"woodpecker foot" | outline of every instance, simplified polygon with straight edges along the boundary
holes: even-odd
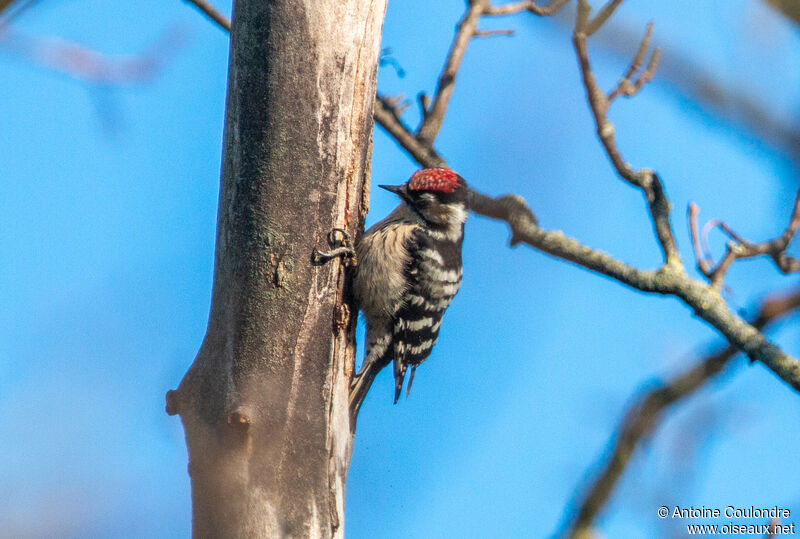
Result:
[[[312,253],[312,263],[316,265],[323,265],[334,258],[341,257],[345,259],[344,264],[353,266],[357,264],[350,234],[342,228],[335,227],[328,233],[328,242],[332,248],[330,251],[320,251],[315,248]],[[337,238],[341,234],[341,239]]]

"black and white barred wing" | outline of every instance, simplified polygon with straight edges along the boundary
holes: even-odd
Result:
[[[437,340],[444,313],[459,290],[462,278],[460,242],[433,237],[422,229],[414,233],[410,247],[411,260],[408,266],[408,281],[412,284],[405,297],[405,301],[394,318],[392,342],[395,382],[395,403],[401,394],[407,368],[411,366],[412,371],[408,386],[409,392],[416,367],[428,358]]]

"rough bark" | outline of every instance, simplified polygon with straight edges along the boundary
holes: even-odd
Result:
[[[335,537],[343,535],[344,490],[352,443],[347,396],[354,355],[353,320],[344,289],[346,273],[338,259],[320,267],[311,264],[313,248],[325,246],[331,227],[343,227],[354,235],[361,229],[366,211],[373,103],[385,0],[236,0],[234,7],[213,291],[207,332],[197,356],[177,390],[167,393],[167,412],[181,414],[188,447],[195,537]]]

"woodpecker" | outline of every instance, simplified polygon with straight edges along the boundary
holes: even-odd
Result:
[[[395,389],[394,400],[395,404],[402,391],[407,368],[412,367],[406,394],[410,390],[416,368],[429,356],[438,336],[444,313],[459,289],[462,278],[462,249],[464,225],[468,211],[466,181],[454,172],[443,167],[416,171],[407,182],[400,185],[380,187],[398,195],[403,201],[390,215],[370,228],[356,244],[355,249],[358,262],[353,279],[353,291],[356,304],[363,314],[367,326],[365,354],[361,369],[351,382],[350,409],[355,417],[377,373],[391,362],[394,366]]]

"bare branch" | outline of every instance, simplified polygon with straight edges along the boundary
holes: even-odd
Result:
[[[622,95],[628,97],[632,97],[642,89],[644,85],[652,80],[658,65],[661,53],[660,48],[656,48],[652,54],[646,70],[639,75],[634,83],[630,80],[639,70],[647,51],[652,33],[653,23],[649,22],[647,27],[645,35],[642,40],[636,55],[633,60],[628,70],[612,92],[607,97],[609,102],[613,101],[617,96]]]
[[[679,48],[661,43],[665,51],[659,58],[659,78],[672,86],[687,99],[696,103],[706,112],[736,125],[751,135],[763,140],[795,161],[800,161],[800,127],[785,114],[779,114],[767,108],[763,101],[752,97],[753,91],[747,91],[705,66],[698,65],[692,58],[681,55]],[[627,56],[630,49],[640,43],[641,35],[626,25],[607,21],[606,31],[593,37],[593,43],[619,55]]]
[[[458,25],[455,37],[447,56],[444,68],[440,76],[432,104],[417,131],[416,137],[422,142],[432,144],[441,128],[446,110],[453,92],[455,79],[469,41],[475,36],[477,25],[488,4],[488,0],[470,0],[467,10]]]
[[[614,143],[612,126],[610,136],[601,137],[620,175],[629,182],[640,187],[647,197],[657,234],[665,254],[667,263],[657,270],[639,270],[606,254],[583,245],[559,231],[548,231],[540,228],[532,212],[523,199],[514,195],[493,198],[472,190],[470,194],[470,209],[474,213],[505,221],[511,229],[511,244],[525,243],[544,252],[612,278],[628,286],[646,292],[676,296],[696,312],[698,316],[720,331],[730,343],[746,353],[754,361],[761,361],[796,390],[800,391],[800,363],[770,342],[757,330],[730,311],[716,291],[689,277],[685,272],[680,261],[669,221],[669,204],[657,175],[645,169],[635,172],[623,161]],[[421,166],[445,166],[445,161],[429,145],[418,139],[379,99],[375,107],[375,118]],[[576,31],[575,38],[585,80],[590,79],[587,88],[593,111],[602,126],[607,106],[606,95],[597,87],[589,67],[584,38]],[[581,1],[578,17],[580,26],[583,16],[580,7],[589,5]]]
[[[773,239],[758,243],[754,243],[745,239],[732,230],[727,224],[719,220],[711,220],[703,227],[702,242],[705,251],[701,255],[696,236],[696,222],[691,221],[696,218],[697,210],[694,204],[690,208],[690,228],[695,246],[695,253],[698,263],[698,267],[704,275],[710,279],[710,283],[713,288],[719,289],[724,281],[725,275],[734,262],[741,259],[746,259],[764,255],[769,256],[782,273],[791,273],[800,271],[800,260],[788,255],[786,251],[795,235],[800,224],[800,191],[798,191],[789,221],[782,234]],[[728,243],[725,254],[715,268],[707,246],[707,235],[713,228],[719,228],[734,241]]]
[[[513,36],[515,32],[511,29],[493,29],[489,30],[476,30],[473,37],[484,37],[507,36]]]
[[[594,18],[588,21],[583,31],[586,33],[587,37],[595,33],[608,19],[622,2],[622,0],[609,0],[606,5],[602,8]],[[580,3],[589,4],[584,0],[579,0]]]
[[[427,107],[421,123],[416,133],[416,137],[425,144],[432,145],[441,129],[446,111],[453,92],[456,77],[464,56],[467,46],[472,38],[493,35],[511,35],[514,31],[506,30],[479,31],[477,26],[482,16],[487,15],[504,15],[511,14],[526,10],[537,15],[543,16],[553,14],[566,4],[570,0],[556,0],[546,7],[540,7],[533,1],[519,2],[498,6],[492,6],[489,0],[469,0],[467,10],[458,24],[455,37],[446,58],[445,65],[439,79],[431,106]]]
[[[554,14],[570,1],[568,0],[555,0],[546,6],[540,6],[534,1],[529,0],[527,1],[513,2],[497,6],[489,6],[484,13],[486,15],[497,16],[515,14],[523,11],[527,11],[536,15],[542,16],[546,16]]]
[[[701,248],[700,242],[697,230],[697,217],[699,213],[699,207],[693,202],[689,204],[688,214],[691,237],[698,270],[707,277],[711,277],[711,266],[713,262]]]
[[[562,232],[541,230],[530,216],[530,210],[521,198],[512,195],[494,199],[473,191],[470,208],[473,212],[506,221],[512,229],[512,244],[525,243],[544,252],[615,279],[628,286],[646,292],[675,296],[691,307],[698,316],[717,329],[732,344],[746,353],[751,360],[762,362],[797,391],[800,391],[800,362],[770,342],[755,328],[731,312],[716,291],[689,277],[680,266],[666,264],[657,270],[640,270],[624,263],[600,251],[593,250],[566,236]]]
[[[231,23],[229,19],[205,0],[183,0],[195,6],[211,20],[224,30],[229,33],[231,29]]]
[[[580,0],[573,41],[578,58],[588,102],[594,118],[598,135],[610,160],[620,177],[632,185],[641,189],[648,203],[656,234],[666,263],[681,265],[681,260],[670,221],[670,206],[663,189],[660,179],[657,174],[647,169],[635,170],[624,160],[616,144],[614,127],[608,118],[609,99],[599,87],[592,71],[588,53],[586,27],[592,23],[587,21],[588,13],[588,3],[584,0]],[[612,1],[606,7],[619,4]],[[600,14],[594,20],[599,20]]]
[[[6,29],[0,36],[2,46],[26,58],[35,63],[63,73],[79,80],[101,85],[113,85],[117,86],[143,83],[152,80],[160,71],[172,55],[182,46],[184,39],[183,33],[174,28],[166,31],[148,47],[146,51],[138,55],[114,56],[106,55],[73,42],[60,39],[28,36]]]
[[[375,121],[391,136],[419,163],[425,167],[432,168],[446,166],[444,159],[429,145],[424,144],[417,139],[410,130],[402,121],[393,107],[380,95],[376,99],[373,111]]]
[[[0,0],[0,30],[19,17],[26,10],[36,4],[38,0]]]
[[[696,312],[698,316],[720,331],[730,343],[746,353],[751,360],[763,363],[796,390],[800,391],[800,363],[770,342],[756,329],[731,312],[716,291],[689,277],[682,268],[669,219],[670,207],[657,174],[646,169],[635,171],[622,159],[614,141],[613,126],[606,118],[608,103],[607,97],[597,86],[589,64],[585,33],[580,30],[588,25],[589,5],[585,0],[580,0],[575,32],[573,37],[590,103],[601,140],[619,175],[628,182],[640,188],[647,198],[656,233],[667,263],[657,270],[639,270],[604,253],[587,247],[557,231],[546,231],[539,227],[533,214],[521,197],[510,195],[495,199],[474,191],[470,193],[471,210],[475,213],[503,220],[510,226],[512,233],[511,244],[525,243],[544,252],[615,279],[624,284],[641,291],[676,296]],[[375,119],[413,158],[426,167],[445,166],[445,161],[434,150],[432,144],[413,134],[389,105],[377,97],[374,109]],[[482,1],[471,0],[467,16],[476,5],[489,6]],[[603,10],[613,10],[619,2],[612,0]],[[456,41],[462,31],[460,26]],[[440,112],[443,118],[445,106]]]
[[[792,21],[792,22],[800,26],[800,4],[795,0],[765,0],[768,5],[769,5]]]
[[[664,413],[670,406],[691,395],[719,373],[740,350],[732,346],[728,346],[704,359],[677,376],[646,391],[642,392],[625,414],[600,472],[596,476],[584,495],[566,529],[565,535],[571,537],[583,537],[589,531],[594,520],[604,508],[638,445],[657,428]],[[800,308],[800,289],[791,293],[766,299],[752,323],[754,328],[761,330],[785,315]]]

